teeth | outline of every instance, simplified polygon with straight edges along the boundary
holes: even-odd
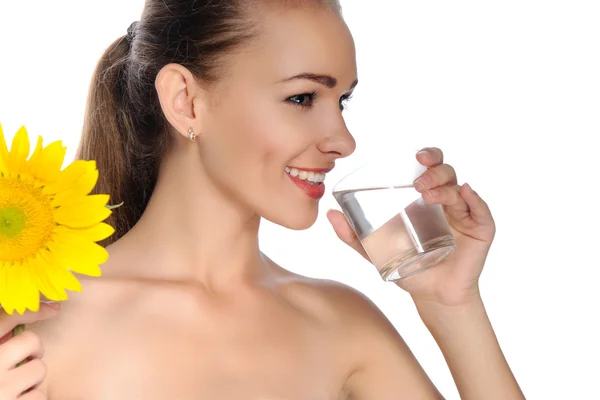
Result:
[[[325,174],[321,173],[314,173],[314,182],[319,183],[323,182],[325,179]],[[310,181],[310,176],[309,179]]]
[[[292,177],[297,177],[299,174],[299,170],[295,168],[292,168],[290,172],[289,172]]]
[[[322,173],[305,171],[295,168],[285,167],[285,171],[293,177],[297,177],[302,180],[306,180],[315,183],[319,183],[324,182],[326,175]]]

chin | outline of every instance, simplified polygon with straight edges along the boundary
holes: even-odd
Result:
[[[288,207],[279,211],[278,213],[274,213],[264,214],[263,217],[271,222],[293,230],[305,230],[311,227],[316,222],[318,214],[318,203],[315,202],[314,206],[304,208],[300,211],[298,207],[292,208]]]

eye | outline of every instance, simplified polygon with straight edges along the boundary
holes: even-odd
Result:
[[[310,93],[305,93],[296,95],[289,97],[286,101],[290,102],[293,105],[299,106],[305,108],[312,108],[315,100],[317,96],[316,92],[312,92]]]
[[[341,97],[339,105],[340,105],[340,110],[342,110],[343,111],[346,107],[346,103],[352,98],[352,94],[348,94]]]

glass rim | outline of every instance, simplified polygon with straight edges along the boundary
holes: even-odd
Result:
[[[404,186],[412,186],[415,179],[428,169],[417,161],[416,156],[417,150],[414,151],[413,157],[410,161],[402,157],[391,159],[385,157],[374,159],[369,159],[347,173],[332,186],[332,193],[348,190],[362,189],[393,188]],[[373,170],[374,176],[363,181],[354,188],[343,188],[345,184],[347,185],[350,179],[359,177],[361,171],[369,170]],[[393,178],[388,175],[390,170],[393,166],[400,167],[404,167],[396,171],[397,176]],[[382,176],[378,176],[377,172],[383,173],[389,180],[385,180],[383,184],[381,180]]]

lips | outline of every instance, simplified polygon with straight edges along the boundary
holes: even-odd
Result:
[[[325,186],[323,182],[326,178],[326,174],[333,169],[333,164],[330,164],[329,168],[301,168],[290,165],[285,168],[286,175],[309,197],[317,200],[323,197],[325,190]]]
[[[305,180],[299,179],[301,178],[291,176],[288,172],[286,174],[292,181],[295,184],[307,195],[311,198],[318,200],[322,198],[325,192],[325,185],[321,182],[322,183],[313,184],[309,183]]]

